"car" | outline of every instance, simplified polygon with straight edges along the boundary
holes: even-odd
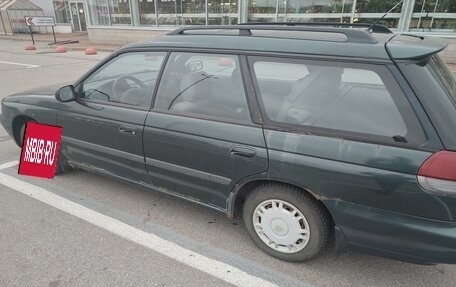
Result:
[[[77,168],[108,176],[184,199],[224,213],[231,219],[241,217],[251,238],[261,250],[279,259],[298,262],[311,259],[332,245],[339,252],[351,249],[419,264],[456,263],[456,83],[438,54],[447,44],[438,38],[395,34],[379,25],[279,23],[272,25],[201,26],[180,28],[160,37],[122,47],[100,63],[72,85],[66,85],[57,90],[50,88],[5,97],[2,102],[2,124],[20,147],[26,123],[30,121],[63,127],[56,173]]]

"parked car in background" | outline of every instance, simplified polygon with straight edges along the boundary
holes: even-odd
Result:
[[[456,263],[456,83],[438,54],[447,45],[439,39],[407,35],[397,35],[382,27],[357,25],[333,27],[323,23],[318,25],[247,25],[180,28],[166,35],[143,43],[131,44],[118,50],[72,85],[61,88],[55,93],[35,91],[7,97],[2,101],[2,124],[20,146],[27,121],[34,121],[64,127],[57,172],[78,168],[120,179],[181,198],[226,213],[229,218],[243,217],[246,229],[257,246],[274,257],[289,261],[303,261],[315,257],[334,236],[338,250],[349,248],[401,260],[422,263]]]

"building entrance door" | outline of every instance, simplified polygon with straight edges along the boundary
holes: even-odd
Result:
[[[86,31],[87,29],[86,25],[85,8],[83,2],[69,2],[70,8],[71,14],[70,12],[73,31],[77,32],[82,31]]]

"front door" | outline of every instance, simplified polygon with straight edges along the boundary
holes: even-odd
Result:
[[[131,52],[116,56],[91,74],[76,87],[78,94],[78,100],[70,103],[62,103],[57,117],[57,123],[63,128],[61,153],[70,164],[79,165],[85,168],[113,175],[131,181],[150,184],[150,178],[145,169],[142,139],[144,122],[150,107],[155,83],[166,54],[162,52]]]
[[[221,210],[225,210],[228,196],[238,181],[246,177],[263,172],[267,169],[267,154],[261,125],[254,124],[251,119],[245,93],[238,56],[201,53],[177,53],[171,53],[158,90],[153,110],[147,116],[144,133],[144,147],[147,169],[156,187],[165,191],[177,193],[191,200],[203,203]]]
[[[70,6],[72,26],[74,32],[87,31],[86,20],[85,12],[86,14],[85,8],[83,2],[70,2],[69,4]]]

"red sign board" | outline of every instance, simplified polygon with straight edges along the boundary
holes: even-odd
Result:
[[[38,123],[28,122],[26,126],[21,155],[18,174],[53,179],[58,158],[62,127],[60,127],[40,124]]]

